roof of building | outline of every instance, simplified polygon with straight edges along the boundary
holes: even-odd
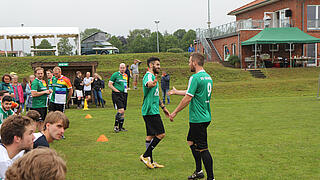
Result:
[[[237,15],[248,11],[253,9],[267,5],[278,1],[280,0],[256,0],[254,1],[249,3],[234,10],[228,13],[228,15]]]

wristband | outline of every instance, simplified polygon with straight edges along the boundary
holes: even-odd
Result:
[[[163,109],[166,107],[164,106],[159,106]]]

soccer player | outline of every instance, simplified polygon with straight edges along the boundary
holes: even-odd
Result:
[[[146,138],[146,149],[145,153],[140,156],[140,160],[149,168],[160,168],[165,167],[153,161],[152,152],[157,145],[165,136],[165,130],[160,116],[159,107],[160,106],[167,117],[170,113],[161,101],[159,97],[159,84],[157,80],[157,76],[160,71],[160,59],[156,57],[150,57],[147,61],[148,70],[145,75],[143,79],[143,88],[144,98],[142,108],[142,115],[145,122],[147,135]]]
[[[64,135],[64,131],[69,127],[69,121],[65,114],[59,111],[54,111],[56,112],[49,112],[44,122],[44,128],[41,132],[35,133],[34,134],[35,138],[34,140],[34,144],[33,148],[36,148],[40,146],[47,147],[49,147],[49,143],[53,142],[54,140],[58,140],[62,139]]]
[[[127,78],[128,76],[124,73],[126,68],[125,64],[121,63],[119,66],[119,71],[112,74],[112,75],[109,81],[108,86],[112,91],[112,99],[114,107],[117,111],[115,118],[114,130],[117,134],[120,131],[128,131],[123,127],[124,121],[124,116],[127,104],[127,95],[128,97],[127,88]]]
[[[2,144],[0,146],[0,179],[5,179],[5,173],[7,169],[11,166],[14,161],[23,156],[25,150],[31,150],[33,147],[33,138],[34,140],[33,132],[35,131],[35,127],[33,123],[33,120],[25,116],[20,116],[14,115],[7,118],[3,123],[1,129],[1,140]]]
[[[37,123],[37,128],[38,126],[41,130],[42,124],[47,114],[47,107],[48,95],[52,93],[52,90],[47,90],[47,84],[45,80],[43,80],[44,74],[44,69],[40,67],[36,67],[34,72],[36,77],[34,81],[32,82],[31,87],[32,102],[32,106],[31,110],[35,110],[39,112],[41,116],[41,117]]]
[[[53,71],[52,69],[48,69],[46,72],[47,80],[48,82],[47,83],[49,90],[52,90],[53,92],[53,85],[52,87],[53,81],[57,80],[56,79],[54,75],[53,77]],[[50,95],[49,93],[48,100],[48,105],[49,107],[51,96],[52,96],[52,92]]]
[[[189,108],[189,131],[187,139],[189,145],[195,160],[196,166],[196,171],[187,179],[196,179],[203,178],[204,176],[201,165],[201,161],[203,161],[207,174],[207,180],[214,180],[213,167],[213,161],[210,153],[208,149],[207,138],[207,128],[211,121],[211,116],[210,101],[213,88],[213,81],[209,74],[205,72],[203,67],[204,63],[204,56],[199,53],[192,53],[189,60],[189,64],[191,72],[195,72],[195,74],[191,76],[189,80],[188,89],[183,91],[174,89],[169,92],[169,94],[183,95],[184,97],[181,101],[177,107],[170,115],[170,119],[172,122],[174,117],[190,103]]]
[[[82,107],[80,107],[82,103],[83,95],[83,86],[82,73],[79,71],[76,72],[76,77],[74,81],[75,90],[77,98],[77,108],[79,109]]]
[[[12,100],[11,96],[7,96],[9,95],[2,97],[0,112],[0,125],[2,124],[5,119],[14,114],[14,113],[11,108],[12,106]]]
[[[64,77],[66,76],[61,75],[61,69],[60,67],[56,67],[53,69],[54,75],[56,79],[54,79],[52,84],[53,88],[53,92],[50,101],[49,108],[49,112],[52,111],[59,111],[64,112],[65,108],[65,104],[71,99],[73,92],[72,85],[69,79],[70,78]],[[68,91],[68,96],[67,94]]]
[[[87,101],[88,103],[91,99],[91,92],[92,90],[91,85],[93,82],[93,76],[92,78],[90,72],[86,72],[86,76],[83,80],[83,85],[84,83],[83,89],[85,97],[85,98]]]

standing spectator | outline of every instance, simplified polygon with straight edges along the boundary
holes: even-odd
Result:
[[[164,71],[163,71],[161,79],[161,84],[163,104],[165,104],[165,99],[167,95],[167,103],[170,104],[170,96],[167,94],[170,88],[170,75],[169,75]]]
[[[93,92],[95,100],[96,107],[98,107],[98,101],[99,103],[104,109],[104,102],[102,96],[102,94],[101,90],[103,89],[103,84],[100,76],[96,73],[95,72],[93,82],[92,84]]]
[[[32,100],[31,89],[31,85],[35,78],[35,76],[34,75],[30,75],[29,77],[29,81],[26,86],[26,92],[27,96],[26,101],[26,111],[27,111],[31,110],[29,109],[32,108]]]
[[[133,83],[134,89],[137,89],[137,83],[139,79],[139,66],[142,62],[140,60],[136,59],[134,60],[134,64],[132,64],[130,68],[133,76]]]
[[[124,74],[126,65],[122,62],[119,66],[119,71],[113,73],[109,81],[108,86],[112,91],[112,99],[114,107],[117,111],[115,117],[114,132],[119,133],[117,132],[124,131],[128,131],[123,127],[124,121],[124,116],[127,104],[127,99],[128,95],[127,90],[127,77],[125,73]]]
[[[127,75],[128,76],[127,85],[128,88],[126,89],[130,90],[130,84],[131,72],[129,66],[130,65],[126,65],[126,69],[125,72]]]
[[[40,67],[36,67],[34,71],[36,78],[32,83],[31,86],[31,94],[33,98],[32,101],[32,106],[31,110],[35,110],[39,112],[41,116],[40,120],[37,123],[38,128],[40,129],[42,128],[42,124],[47,114],[47,107],[48,95],[52,93],[52,90],[47,90],[47,84],[45,80],[43,80],[44,74],[44,69]]]
[[[192,44],[191,43],[189,49],[188,47],[188,52],[191,53],[195,51],[195,50]]]
[[[27,95],[26,91],[26,87],[28,83],[28,81],[26,77],[24,77],[23,80],[23,82],[21,83],[23,91],[24,102],[22,106],[22,112],[24,112],[25,108],[26,101]]]
[[[20,114],[22,105],[23,105],[24,101],[23,89],[21,84],[19,83],[18,82],[18,77],[17,75],[13,75],[12,80],[12,86],[14,90],[14,94],[15,102],[19,104],[19,106],[17,110],[17,114]]]
[[[83,80],[84,88],[83,88],[86,100],[87,100],[88,103],[90,99],[91,101],[91,85],[93,81],[93,78],[89,76],[91,75],[89,71],[88,73],[87,71],[86,76]]]
[[[48,80],[47,84],[50,91],[50,88],[53,92],[53,85],[52,87],[53,81],[57,80],[56,79],[54,75],[53,77],[53,71],[52,69],[48,69],[46,72],[47,78],[47,82]],[[50,95],[49,93],[48,100],[48,105],[49,107],[51,96],[52,96],[52,92]]]
[[[10,96],[14,98],[14,91],[12,85],[10,84],[12,79],[12,77],[8,74],[4,74],[2,78],[2,82],[0,84],[0,91],[3,90],[5,90],[9,92]]]
[[[77,108],[80,109],[81,107],[82,102],[83,98],[83,84],[82,73],[79,71],[76,72],[76,77],[74,81],[75,91],[77,99]]]
[[[21,116],[13,115],[6,119],[3,123],[1,127],[1,140],[2,144],[0,147],[0,178],[5,180],[5,173],[8,168],[19,158],[23,156],[25,150],[31,150],[33,147],[33,143],[34,137],[33,132],[35,131],[35,127],[31,118],[25,116]]]
[[[2,124],[5,119],[14,114],[15,113],[11,110],[12,104],[12,98],[9,96],[3,96],[2,100],[1,101],[0,117],[0,124]]]
[[[53,87],[53,92],[50,101],[49,108],[49,112],[52,111],[59,111],[64,112],[65,108],[65,104],[71,99],[73,92],[72,85],[69,79],[61,74],[61,68],[59,67],[55,67],[53,70],[53,71],[55,78],[53,81],[52,85]],[[68,96],[67,94],[68,91]]]
[[[66,164],[63,159],[59,156],[57,154],[53,149],[45,148],[39,148],[33,150],[29,152],[21,158],[16,161],[11,167],[9,167],[6,173],[6,180],[35,180],[65,180],[66,176],[66,170],[67,172]]]

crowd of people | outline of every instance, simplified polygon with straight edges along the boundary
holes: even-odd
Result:
[[[92,78],[90,72],[86,72],[84,79],[80,71],[76,71],[76,77],[72,86],[70,79],[62,75],[61,67],[55,67],[46,71],[40,67],[36,67],[33,75],[29,75],[29,81],[25,78],[22,84],[18,83],[18,77],[16,73],[4,74],[0,86],[0,100],[1,105],[0,114],[1,141],[0,152],[0,179],[64,179],[67,169],[64,161],[55,151],[51,149],[49,144],[56,140],[64,139],[64,132],[69,126],[69,120],[64,113],[66,105],[75,93],[78,108],[82,108],[84,101],[91,101],[93,94],[95,106],[105,107],[105,101],[102,97],[102,89],[104,89],[104,82],[100,75],[94,73]],[[159,96],[159,89],[158,76],[160,72],[160,59],[156,57],[149,58],[146,63],[148,69],[142,80],[143,99],[141,112],[146,128],[145,151],[139,158],[149,169],[166,167],[153,160],[153,151],[165,136],[165,129],[160,115],[159,106],[172,123],[179,112],[189,105],[189,130],[187,141],[195,160],[196,170],[188,179],[196,179],[203,178],[202,161],[207,174],[207,180],[213,180],[213,160],[208,149],[207,136],[207,128],[211,121],[211,115],[210,102],[213,84],[212,78],[204,71],[204,56],[198,53],[192,53],[189,60],[190,71],[196,73],[190,77],[187,90],[170,89],[170,75],[163,71],[161,77],[162,100]],[[113,105],[116,110],[114,128],[115,133],[128,131],[124,127],[125,113],[127,105],[130,77],[133,77],[133,89],[138,89],[140,59],[134,61],[129,70],[129,66],[123,63],[119,64],[119,71],[113,73],[107,85],[112,91],[111,97]],[[184,96],[175,110],[171,114],[164,104],[170,104],[170,95],[179,95]],[[25,109],[27,111],[26,115],[22,115]]]

